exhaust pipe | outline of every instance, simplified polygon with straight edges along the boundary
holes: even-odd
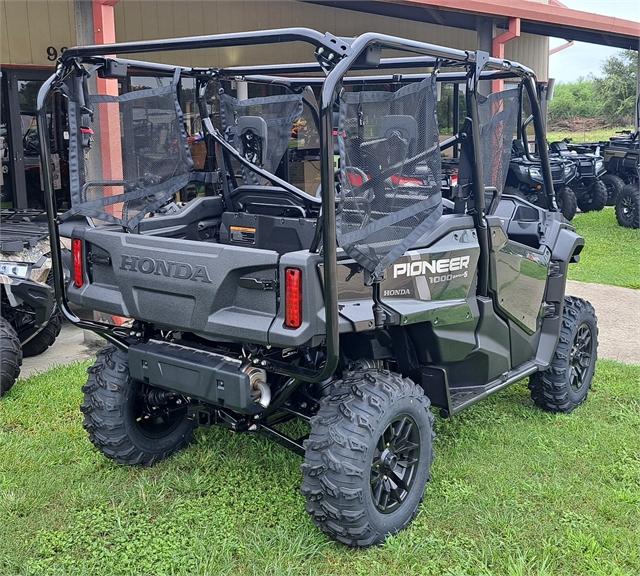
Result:
[[[258,391],[258,397],[256,401],[262,408],[266,408],[269,406],[271,399],[271,393],[270,388],[267,383],[261,380],[256,380],[252,385],[253,389]]]
[[[266,382],[266,373],[263,369],[250,365],[246,365],[243,370],[249,377],[251,386],[251,395],[253,402],[258,404],[263,408],[267,408],[271,401],[271,392],[270,388]]]

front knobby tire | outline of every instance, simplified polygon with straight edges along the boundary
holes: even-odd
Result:
[[[35,336],[23,345],[22,348],[24,357],[31,357],[39,355],[46,351],[55,341],[60,334],[62,323],[62,317],[61,313],[56,311],[51,317],[46,326]]]
[[[85,398],[80,410],[85,414],[83,425],[89,434],[90,441],[107,457],[125,465],[151,466],[165,459],[188,444],[196,424],[187,418],[188,406],[184,398],[166,393],[159,389],[132,379],[129,375],[127,354],[113,346],[109,346],[99,351],[95,364],[88,369],[89,379],[82,389]]]
[[[544,371],[535,374],[530,377],[529,384],[532,399],[537,406],[549,412],[562,413],[570,413],[584,402],[588,394],[594,374],[597,357],[597,338],[598,334],[597,321],[594,308],[589,302],[575,297],[565,296],[563,317],[560,337],[550,366]]]
[[[317,415],[311,419],[311,433],[305,444],[305,462],[301,467],[304,479],[301,490],[307,501],[305,508],[311,515],[314,523],[335,540],[354,547],[365,547],[381,543],[386,536],[403,530],[415,516],[423,497],[433,458],[433,415],[430,410],[430,403],[423,390],[409,379],[383,370],[356,370],[333,384],[329,395],[323,398]]]
[[[622,191],[616,198],[615,207],[616,217],[619,224],[624,227],[635,229],[640,228],[640,187],[638,183],[633,183],[625,186]]]
[[[556,199],[559,210],[568,221],[572,220],[576,214],[577,208],[577,200],[574,191],[569,187],[564,187],[556,194]]]
[[[577,203],[578,207],[582,212],[599,211],[603,209],[607,203],[608,193],[606,185],[599,179],[593,182],[592,185],[577,198]]]
[[[607,200],[606,204],[609,206],[614,206],[617,196],[623,189],[625,185],[625,181],[617,175],[608,173],[602,176],[601,180],[605,185],[607,189]]]
[[[15,330],[7,319],[0,317],[0,398],[14,385],[20,373],[23,356],[19,338]]]

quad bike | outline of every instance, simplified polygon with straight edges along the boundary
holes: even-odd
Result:
[[[606,171],[603,158],[594,152],[580,153],[570,151],[567,145],[571,139],[566,139],[560,142],[552,142],[549,147],[551,158],[568,158],[576,164],[577,172],[572,188],[576,196],[578,208],[583,212],[596,211],[602,210],[606,206],[608,195],[607,185],[601,179]]]
[[[622,191],[626,184],[638,184],[640,160],[639,151],[640,136],[638,132],[633,133],[625,129],[607,141],[589,143],[569,144],[568,149],[579,153],[593,153],[602,155],[605,163],[606,174],[602,177],[602,181],[606,185],[608,194],[607,205],[614,206],[618,195]]]
[[[218,425],[236,433],[262,434],[303,457],[302,490],[311,520],[330,537],[350,546],[373,546],[406,527],[417,512],[431,474],[434,444],[434,412],[449,418],[491,394],[527,377],[534,405],[552,412],[571,412],[585,401],[595,369],[598,331],[593,307],[586,301],[565,295],[567,267],[578,260],[585,241],[557,209],[546,144],[540,148],[540,164],[548,211],[517,197],[502,197],[518,109],[511,90],[479,98],[479,80],[519,79],[531,97],[538,144],[544,143],[544,127],[533,72],[519,64],[491,58],[484,52],[461,51],[371,32],[350,40],[307,29],[287,29],[68,49],[38,95],[39,122],[45,122],[46,102],[56,90],[69,95],[71,210],[57,215],[50,174],[45,175],[47,210],[53,246],[57,246],[58,224],[82,215],[101,225],[72,227],[72,279],[65,287],[61,254],[52,251],[58,304],[71,322],[102,335],[108,343],[89,372],[81,408],[90,441],[107,457],[126,465],[153,465],[188,445],[196,426]],[[116,58],[107,55],[278,43],[295,41],[309,48],[311,63],[227,68],[184,68]],[[461,147],[457,177],[446,200],[441,195],[441,157],[436,110],[438,81],[465,83],[468,117],[454,140]],[[290,184],[287,163],[290,135],[305,106],[317,124],[321,177],[319,198]],[[194,78],[207,153],[206,168],[194,171],[179,101],[180,78]],[[90,74],[113,79],[141,73],[171,78],[162,86],[114,97],[90,93]],[[129,118],[162,124],[160,145],[171,151],[152,178],[143,177],[149,170]],[[172,211],[157,212],[191,181],[206,182],[213,191]],[[76,318],[69,303],[132,320],[121,327]],[[230,86],[237,79],[269,87],[271,96],[237,100]],[[278,425],[296,418],[308,424],[309,434],[291,438]],[[381,90],[364,90],[376,78],[346,74],[355,69],[377,70]],[[434,72],[404,76],[398,88],[394,69],[415,67]],[[106,129],[119,111],[123,135]],[[381,58],[383,51],[402,49],[411,57]],[[92,146],[82,136],[88,128],[102,147]],[[44,170],[49,171],[47,142],[42,142]],[[339,152],[339,174],[334,172],[334,141]]]
[[[544,179],[541,160],[525,152],[525,147],[518,141],[514,141],[512,155],[504,193],[520,196],[532,203],[543,208],[549,208],[549,199],[544,190]],[[572,220],[576,213],[578,204],[575,192],[569,184],[575,182],[578,172],[576,163],[573,159],[562,157],[550,159],[550,167],[558,206],[561,212],[567,220]]]
[[[640,204],[638,195],[640,167],[640,156],[639,152],[640,136],[639,132],[622,131],[620,136],[615,136],[605,142],[571,145],[570,149],[579,152],[593,152],[598,153],[602,150],[607,172],[601,179],[606,186],[608,193],[607,205],[614,205],[618,223],[622,226],[636,229],[640,227]]]
[[[52,286],[50,248],[46,223],[34,221],[38,214],[33,211],[7,211],[2,212],[0,234],[0,293],[2,312],[0,323],[1,374],[0,387],[0,396],[4,395],[13,385],[19,376],[23,358],[41,354],[53,344],[60,332],[63,316],[57,311]]]

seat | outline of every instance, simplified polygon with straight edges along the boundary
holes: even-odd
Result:
[[[230,198],[232,205],[232,211],[241,212],[252,214],[285,217],[316,217],[319,213],[322,200],[307,195],[303,196],[277,186],[243,185],[231,191]]]

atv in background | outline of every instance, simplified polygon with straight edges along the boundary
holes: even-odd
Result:
[[[572,188],[576,196],[578,208],[583,212],[603,210],[607,202],[607,188],[601,178],[606,172],[604,160],[601,156],[594,152],[580,153],[570,151],[567,145],[571,142],[569,138],[562,141],[551,143],[549,147],[550,158],[567,158],[575,162],[577,170],[576,178],[572,184]]]
[[[151,466],[187,446],[196,427],[213,425],[270,438],[301,456],[302,490],[310,520],[337,542],[360,547],[375,545],[409,525],[423,501],[433,459],[435,406],[445,418],[526,377],[534,404],[551,412],[570,412],[585,402],[595,370],[598,332],[594,309],[587,301],[565,295],[568,265],[578,260],[585,241],[557,209],[534,73],[516,62],[492,58],[485,52],[463,51],[371,32],[350,40],[302,27],[67,49],[38,95],[38,123],[45,125],[47,101],[56,90],[69,95],[71,210],[56,215],[47,141],[41,147],[57,300],[68,320],[103,336],[109,344],[100,352],[84,387],[83,424],[95,448],[122,465]],[[498,79],[522,82],[530,98],[547,211],[517,197],[502,197],[519,108],[517,90],[507,90],[481,98],[479,83]],[[310,62],[206,69],[114,58],[110,55],[295,43],[296,58],[306,52]],[[450,199],[442,199],[437,81],[464,84],[467,115],[453,138],[460,149],[457,179],[449,178]],[[293,186],[287,165],[291,137],[306,105],[317,126],[305,125],[319,141],[320,196]],[[193,81],[208,159],[203,173],[195,170],[178,93],[182,78]],[[95,94],[91,75],[121,80],[142,73],[163,78],[158,87],[114,96]],[[66,285],[58,241],[60,223],[80,214],[92,218],[95,226],[76,224],[72,232],[73,279]],[[193,181],[211,184],[211,194],[193,199],[176,211],[157,212]],[[79,319],[68,304],[133,319],[126,327]],[[237,99],[234,85],[241,77],[256,97]],[[85,135],[89,129],[103,146],[87,146]],[[421,71],[398,82],[397,69]],[[334,142],[338,140],[339,174],[334,169]],[[162,162],[155,161],[150,146],[162,153]],[[137,132],[131,117],[146,128]],[[279,426],[296,419],[301,426]],[[374,79],[385,88],[371,90]]]
[[[543,174],[541,160],[526,151],[526,145],[519,140],[514,140],[512,147],[512,153],[504,193],[519,196],[537,206],[547,209],[549,208],[549,200],[544,190]],[[556,157],[549,160],[557,204],[560,211],[567,220],[572,220],[576,213],[578,205],[576,196],[569,184],[575,180],[577,175],[577,164],[573,159],[565,157]]]
[[[0,287],[1,295],[0,343],[1,365],[0,396],[4,395],[14,384],[19,375],[23,358],[41,354],[53,344],[60,332],[62,317],[55,304],[52,282],[49,236],[46,222],[33,221],[40,213],[33,211],[15,211],[3,210],[1,214],[0,239]]]
[[[568,150],[580,153],[593,153],[602,155],[605,163],[606,174],[601,178],[607,188],[608,196],[607,205],[611,206],[615,205],[617,196],[623,189],[626,184],[638,184],[639,176],[640,153],[639,148],[640,136],[638,132],[632,132],[627,130],[616,133],[620,136],[613,136],[607,141],[591,143],[568,144]]]
[[[606,185],[608,193],[607,205],[615,205],[616,219],[621,226],[632,228],[640,228],[640,204],[639,199],[640,165],[640,132],[622,131],[619,136],[615,136],[604,142],[579,144],[569,144],[568,149],[580,153],[590,152],[596,154],[602,152],[607,172],[602,178],[602,182]]]

